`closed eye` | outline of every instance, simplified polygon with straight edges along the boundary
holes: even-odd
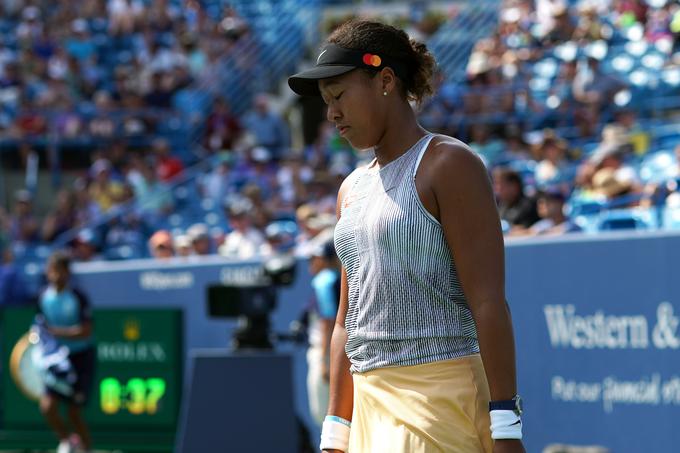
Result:
[[[335,101],[336,100],[339,100],[342,95],[344,94],[344,91],[342,92],[336,96],[334,96]]]

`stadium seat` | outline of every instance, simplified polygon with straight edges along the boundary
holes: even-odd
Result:
[[[637,230],[647,230],[654,229],[656,223],[652,211],[645,209],[634,208],[630,209],[619,209],[604,212],[600,214],[598,224],[598,231],[606,231],[632,229]]]

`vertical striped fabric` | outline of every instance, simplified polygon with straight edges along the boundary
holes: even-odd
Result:
[[[335,231],[335,246],[348,277],[349,301],[346,323],[348,338],[346,349],[352,372],[363,372],[382,367],[415,365],[465,356],[479,352],[475,325],[457,276],[457,272],[440,224],[423,206],[415,187],[415,176],[419,163],[433,136],[429,133],[401,156],[381,168],[360,168],[351,176],[354,182],[342,201],[341,216]]]

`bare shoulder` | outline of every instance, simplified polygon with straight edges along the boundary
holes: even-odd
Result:
[[[444,135],[437,135],[432,140],[422,162],[423,171],[435,186],[443,184],[448,187],[463,184],[467,185],[470,181],[483,177],[483,181],[488,179],[486,168],[480,158],[472,151],[470,147],[460,140]]]

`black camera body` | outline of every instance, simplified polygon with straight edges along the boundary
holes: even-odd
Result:
[[[232,341],[232,346],[235,350],[252,349],[273,349],[269,316],[276,306],[278,287],[291,285],[295,279],[296,259],[291,255],[276,255],[263,263],[263,271],[262,276],[259,280],[245,284],[234,284],[230,285],[220,284],[211,285],[207,287],[207,311],[210,318],[217,318],[238,319],[238,325]]]

